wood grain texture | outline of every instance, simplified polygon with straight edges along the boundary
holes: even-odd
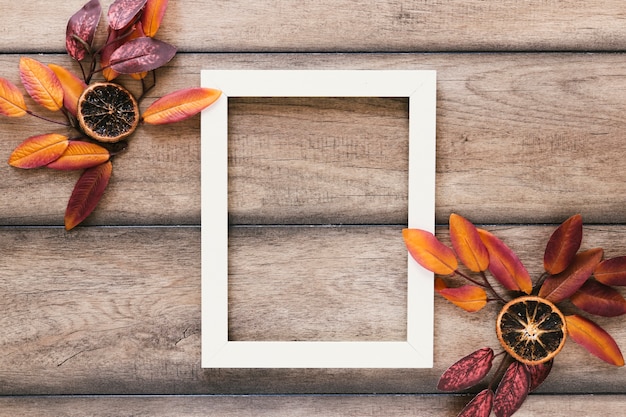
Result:
[[[160,73],[159,84],[143,105],[175,89],[199,85],[200,69],[434,69],[438,70],[436,210],[437,222],[445,223],[450,212],[457,211],[476,222],[491,223],[560,222],[576,211],[582,213],[586,222],[621,223],[626,217],[622,195],[626,195],[624,123],[626,76],[623,54],[315,54],[242,54],[224,55],[182,54]],[[230,221],[235,224],[401,224],[406,222],[406,171],[404,104],[391,100],[321,102],[321,107],[305,101],[235,101],[230,155]],[[121,225],[198,224],[200,216],[200,131],[199,116],[179,124],[162,127],[142,126],[130,142],[129,149],[114,160],[113,177],[102,202],[86,224]],[[66,203],[77,176],[73,173],[18,170],[0,163],[0,191],[5,197],[0,202],[0,223],[14,225],[61,225]],[[26,136],[59,130],[35,119],[2,119],[0,153],[7,156]],[[18,83],[17,55],[0,56],[0,75]],[[41,61],[71,64],[67,56],[40,56]],[[342,121],[343,116],[360,124],[347,128]]]
[[[338,417],[352,416],[371,417],[387,416],[394,417],[419,416],[454,416],[471,397],[467,396],[429,396],[397,395],[361,396],[348,395],[342,396],[196,396],[171,397],[161,396],[137,397],[10,397],[0,398],[0,416],[49,417],[75,417],[89,415],[108,417],[123,415],[158,417],[226,417],[248,415],[263,417],[294,417],[315,416]],[[515,415],[517,417],[559,417],[565,415],[573,417],[588,417],[590,411],[608,415],[620,415],[626,402],[626,397],[622,395],[609,395],[593,396],[589,395],[555,396],[531,395]]]
[[[434,369],[200,369],[200,228],[193,227],[91,228],[68,234],[59,228],[0,228],[2,282],[0,286],[0,304],[6,307],[0,318],[0,368],[0,395],[103,394],[270,394],[435,393],[440,374],[456,360],[483,346],[498,347],[493,326],[498,307],[494,304],[475,314],[466,313],[437,296],[435,307]],[[338,230],[287,227],[235,228],[229,250],[232,285],[230,289],[231,333],[241,339],[272,338],[337,339],[337,331],[348,337],[378,340],[401,338],[401,299],[406,287],[403,280],[406,255],[402,249],[398,227],[345,227]],[[623,393],[626,373],[593,357],[569,340],[539,393]],[[535,278],[539,276],[544,245],[553,228],[540,226],[490,228],[517,252]],[[622,226],[586,227],[583,248],[604,246],[608,257],[626,254],[626,228]],[[626,344],[626,330],[619,319],[597,319],[623,348]],[[299,276],[288,291],[279,283],[294,280],[294,269],[310,279],[304,290]],[[329,311],[346,319],[322,323],[308,320],[329,315]],[[299,328],[284,311],[293,310],[307,324]],[[268,265],[275,257],[278,261],[272,270],[273,282],[268,282]],[[346,250],[335,250],[342,242],[356,252],[348,256]],[[439,236],[447,242],[446,228],[438,230]],[[369,318],[383,323],[366,323]],[[288,263],[288,253],[295,255]]]
[[[626,29],[623,23],[626,13],[622,0],[580,0],[556,1],[530,0],[522,3],[512,0],[489,2],[478,0],[434,0],[415,2],[388,0],[373,2],[366,0],[326,0],[310,1],[288,0],[258,0],[252,3],[246,0],[207,3],[201,0],[183,0],[171,3],[158,37],[177,46],[184,51],[220,52],[348,51],[503,51],[625,50]],[[86,0],[69,0],[55,5],[53,12],[46,1],[39,0],[20,3],[3,2],[3,24],[0,30],[0,52],[63,52],[66,21]],[[104,15],[113,0],[103,0]]]

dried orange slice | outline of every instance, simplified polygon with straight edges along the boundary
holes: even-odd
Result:
[[[102,142],[117,142],[125,138],[134,132],[140,120],[139,110],[137,102],[130,92],[118,84],[112,83],[94,83],[86,88],[78,99],[77,117],[82,131],[88,136]]]
[[[562,348],[566,339],[566,324],[564,316],[554,304],[542,298],[535,296],[523,296],[509,302],[503,307],[498,316],[496,326],[497,337],[506,351],[518,361],[530,365],[535,365],[551,360]]]

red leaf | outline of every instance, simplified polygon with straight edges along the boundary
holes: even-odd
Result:
[[[525,365],[530,378],[529,393],[533,391],[541,385],[545,380],[548,376],[552,368],[553,360],[549,360],[549,361],[535,365]]]
[[[472,387],[478,383],[487,375],[491,368],[494,355],[493,349],[486,347],[474,352],[461,359],[449,367],[442,375],[439,381],[437,388],[443,391],[454,391],[461,390]]]
[[[546,247],[544,255],[544,267],[547,272],[553,275],[561,272],[566,269],[568,265],[572,262],[581,244],[582,238],[582,216],[578,214],[571,217],[561,224],[552,234]]]
[[[54,111],[60,110],[63,106],[63,90],[58,79],[52,70],[47,66],[34,59],[26,57],[21,57],[19,65],[20,75],[22,83],[29,94],[35,101],[49,110]]]
[[[91,47],[98,24],[100,20],[101,12],[101,6],[99,0],[92,0],[87,3],[69,19],[66,30],[66,49],[69,55],[78,61],[84,59],[87,52],[85,48],[85,44]],[[82,40],[84,44],[77,40],[76,37]]]
[[[570,301],[576,306],[586,312],[597,315],[607,317],[613,317],[626,314],[626,300],[618,291],[611,287],[598,282],[594,280],[588,280],[577,292],[570,297]]]
[[[440,275],[448,275],[454,273],[458,266],[457,260],[453,251],[442,243],[430,232],[419,229],[408,229],[403,229],[403,237],[408,250],[411,255],[421,266],[430,271]]]
[[[75,141],[71,141],[63,154],[59,158],[47,165],[48,168],[59,170],[74,170],[90,168],[101,164],[109,160],[110,154],[108,150],[101,146],[91,142]]]
[[[159,28],[164,15],[168,4],[168,0],[147,0],[146,6],[142,15],[141,22],[143,26],[146,36],[154,37]]]
[[[515,413],[521,406],[525,400],[529,392],[530,384],[530,378],[525,366],[521,363],[516,361],[509,366],[497,388],[493,402],[493,411],[497,417],[509,417]]]
[[[473,285],[466,285],[455,288],[448,288],[445,283],[441,278],[436,278],[434,287],[437,292],[449,301],[468,312],[476,312],[483,308],[487,302],[487,295],[484,289]]]
[[[120,30],[124,28],[133,21],[138,14],[145,5],[147,0],[116,0],[109,7],[107,15],[110,27],[114,30]]]
[[[450,226],[450,236],[452,244],[457,255],[463,264],[469,268],[472,272],[478,272],[486,270],[489,265],[489,255],[485,246],[482,242],[475,226],[470,222],[459,215],[452,213],[449,220]]]
[[[20,90],[14,84],[7,80],[0,77],[0,114],[10,117],[20,117],[27,114],[27,108],[24,99],[24,97]]]
[[[117,77],[119,74],[110,67],[110,62],[111,56],[116,49],[129,39],[123,37],[119,37],[121,31],[116,31],[109,28],[107,40],[105,45],[102,49],[100,53],[100,61],[102,68],[102,73],[104,77],[107,81],[110,81]]]
[[[626,285],[626,256],[621,256],[602,261],[596,268],[594,272],[594,275],[597,280],[607,285],[615,285],[622,286]]]
[[[184,120],[198,113],[212,104],[220,97],[222,91],[206,88],[189,88],[168,94],[160,98],[147,108],[142,117],[144,122],[151,124],[163,124],[176,122]]]
[[[115,71],[124,74],[130,74],[153,70],[164,65],[172,59],[176,52],[176,48],[169,44],[149,37],[144,37],[132,40],[122,45],[113,52],[110,58],[110,67]]]
[[[568,334],[574,341],[582,346],[592,354],[610,364],[617,366],[624,366],[624,360],[621,351],[612,337],[602,328],[592,321],[577,315],[565,316]]]
[[[547,278],[542,285],[538,295],[554,303],[560,302],[573,295],[585,282],[591,275],[603,256],[603,250],[600,248],[595,248],[580,253],[576,255],[573,261],[565,270],[558,274]]]
[[[77,182],[74,188],[67,207],[65,215],[65,226],[66,230],[70,230],[79,224],[94,210],[102,196],[108,184],[112,171],[112,163],[109,161],[105,163],[85,170]]]
[[[61,66],[53,64],[48,64],[48,67],[54,72],[58,79],[63,90],[63,105],[72,115],[76,116],[78,99],[87,86],[82,80],[68,70]]]
[[[492,409],[494,393],[489,389],[485,389],[476,395],[465,407],[458,415],[457,417],[489,417]]]
[[[60,157],[68,146],[69,141],[66,136],[58,134],[45,134],[28,138],[15,149],[10,156],[8,162],[11,166],[24,169],[29,169],[42,167],[46,165]]]
[[[528,272],[515,253],[498,238],[485,230],[478,229],[479,235],[489,254],[489,271],[507,290],[520,291],[530,294],[532,291],[532,281]]]

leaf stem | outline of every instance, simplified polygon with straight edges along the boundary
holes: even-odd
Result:
[[[472,278],[466,274],[463,273],[457,269],[453,272],[456,274],[467,280],[476,285],[483,288],[487,287],[485,284]]]
[[[68,127],[72,126],[68,123],[66,123],[47,118],[43,116],[36,114],[33,112],[29,110],[26,110],[27,114],[31,115],[32,116],[48,122]]]
[[[484,271],[481,271],[481,275],[485,284],[485,285],[491,292],[502,304],[506,304],[506,300],[496,292],[494,288],[489,281]]]
[[[495,382],[500,380],[505,369],[512,363],[512,359],[514,359],[508,354],[506,354],[502,359],[498,367],[494,373],[490,382],[488,386],[488,389],[493,390],[493,386]]]

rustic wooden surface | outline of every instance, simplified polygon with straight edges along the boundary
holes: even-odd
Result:
[[[103,200],[84,226],[69,233],[62,229],[62,216],[77,174],[43,170],[23,171],[0,165],[0,306],[0,416],[146,415],[155,416],[455,415],[470,397],[437,393],[436,382],[442,371],[461,356],[483,346],[498,346],[491,323],[497,306],[469,315],[436,297],[434,368],[425,370],[319,369],[273,369],[205,370],[200,368],[200,123],[199,116],[175,126],[140,128],[126,152],[115,159],[113,177]],[[159,38],[179,46],[181,53],[159,73],[159,82],[145,103],[178,88],[199,85],[200,69],[434,69],[438,70],[436,210],[439,237],[447,241],[447,216],[455,211],[494,231],[518,253],[534,277],[539,276],[543,248],[554,224],[579,211],[587,223],[583,247],[603,246],[607,256],[626,255],[625,109],[626,72],[622,50],[626,49],[626,7],[622,1],[425,1],[237,1],[208,3],[195,0],[171,2]],[[389,340],[405,338],[405,252],[399,233],[406,221],[407,105],[406,100],[374,99],[240,99],[231,101],[230,172],[230,338],[237,340]],[[570,341],[559,355],[549,379],[515,416],[619,415],[626,404],[626,372],[604,364]],[[0,76],[19,84],[17,65],[22,54],[72,67],[63,45],[66,20],[84,1],[65,1],[42,13],[48,2],[0,2]],[[51,131],[51,126],[36,119],[0,119],[0,155],[7,155],[27,136]],[[626,328],[622,320],[599,320],[626,350]]]

